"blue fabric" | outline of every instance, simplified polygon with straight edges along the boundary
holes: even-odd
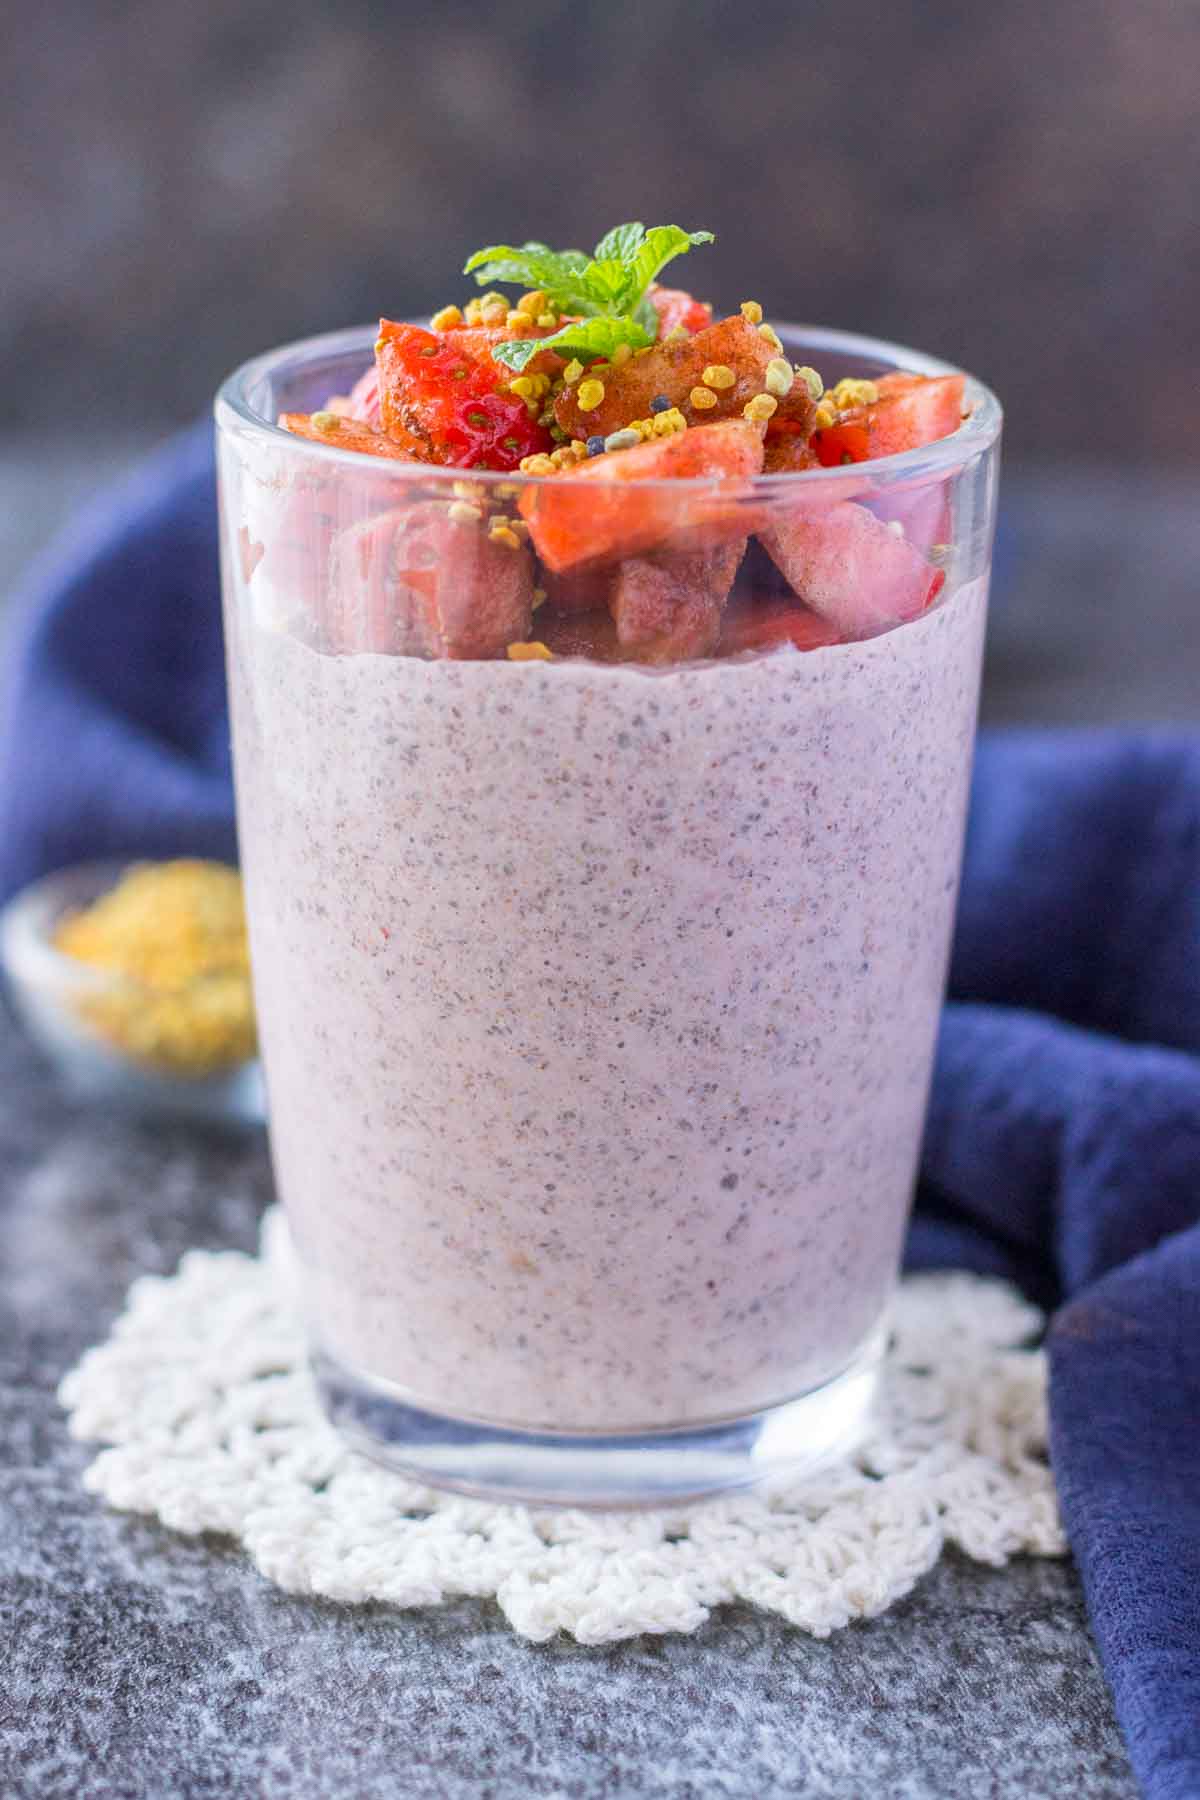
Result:
[[[1200,735],[1140,733],[1018,733],[983,739],[978,759],[958,929],[909,1256],[910,1266],[961,1265],[1009,1276],[1053,1312],[1050,1336],[1052,1455],[1065,1519],[1132,1759],[1149,1800],[1197,1800],[1200,1772]],[[219,616],[211,449],[206,426],[171,447],[93,515],[40,574],[18,618],[0,759],[0,892],[7,893],[48,868],[94,854],[234,851]]]
[[[17,601],[15,632],[6,646],[4,710],[0,720],[0,899],[50,869],[94,857],[187,852],[232,858],[235,849],[219,596],[212,433],[207,423],[176,440],[115,491],[101,497],[32,577]]]

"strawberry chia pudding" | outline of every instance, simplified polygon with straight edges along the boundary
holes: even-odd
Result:
[[[468,1488],[574,1501],[626,1501],[729,1486],[817,1461],[862,1432],[912,1193],[955,903],[983,643],[999,411],[987,391],[939,364],[831,333],[778,336],[751,301],[727,318],[653,280],[665,260],[706,235],[618,227],[592,257],[502,245],[471,260],[483,280],[525,285],[524,297],[445,309],[428,329],[384,321],[375,340],[317,340],[235,376],[218,405],[229,662],[240,829],[273,1149],[329,1409],[358,1443],[405,1469]],[[808,357],[855,370],[826,385]]]

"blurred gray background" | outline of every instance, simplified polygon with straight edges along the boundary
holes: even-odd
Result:
[[[1200,406],[1200,205],[1197,196],[1200,6],[1193,0],[901,5],[641,0],[638,5],[522,0],[511,6],[370,4],[368,0],[60,1],[33,11],[8,2],[1,19],[0,212],[6,227],[0,314],[6,405],[0,447],[4,587],[56,525],[113,470],[205,407],[221,375],[246,356],[291,336],[464,298],[461,260],[478,243],[516,235],[589,245],[608,224],[630,217],[715,229],[719,241],[679,276],[722,305],[754,295],[773,316],[833,323],[911,342],[972,367],[1001,393],[1008,415],[1005,503],[987,709],[990,718],[1191,718],[1200,685]]]

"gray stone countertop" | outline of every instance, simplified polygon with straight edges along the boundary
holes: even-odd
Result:
[[[515,1638],[495,1606],[473,1602],[414,1613],[311,1602],[274,1591],[225,1540],[185,1540],[144,1519],[109,1512],[79,1485],[88,1451],[70,1441],[54,1393],[60,1376],[107,1328],[136,1274],[169,1271],[189,1245],[250,1248],[273,1188],[263,1138],[123,1122],[66,1097],[0,1010],[0,1792],[8,1800],[197,1800],[209,1796],[431,1800],[763,1800],[776,1795],[842,1800],[1125,1800],[1135,1792],[1070,1564],[1029,1560],[993,1572],[951,1555],[891,1613],[818,1642],[744,1605],[722,1609],[695,1635],[591,1649],[566,1640],[535,1648]]]

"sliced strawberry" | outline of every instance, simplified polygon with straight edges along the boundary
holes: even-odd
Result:
[[[737,504],[749,491],[750,478],[762,468],[763,448],[760,428],[741,419],[679,433],[595,458],[565,473],[525,488],[519,503],[540,557],[555,573],[574,571],[587,564],[664,548],[698,548],[746,536],[747,512]],[[695,485],[674,487],[676,481]]]
[[[603,382],[605,393],[598,406],[586,412],[578,405],[582,382],[563,389],[555,403],[556,420],[572,439],[606,435],[652,413],[652,401],[663,395],[692,422],[707,423],[740,416],[746,401],[764,391],[766,365],[777,352],[739,313],[681,339],[659,343],[618,366],[606,363],[594,365],[587,374]],[[689,397],[693,388],[705,385],[701,377],[709,367],[730,369],[734,379],[728,387],[707,390],[717,404],[704,410],[691,408]]]
[[[844,414],[835,425],[813,432],[813,445],[825,467],[896,454],[934,442],[955,432],[962,422],[965,378],[960,375],[933,377],[897,372],[877,379],[878,400]]]
[[[367,651],[445,659],[488,659],[505,656],[509,643],[529,638],[532,613],[532,560],[525,546],[515,549],[490,539],[481,521],[454,519],[444,501],[427,501],[359,523],[337,534],[331,560],[326,628],[327,647],[337,653]]]
[[[938,377],[905,376],[897,374],[883,377],[877,384],[881,399],[867,410],[873,456],[889,455],[925,445],[953,434],[963,421],[965,377],[961,375]]]
[[[626,558],[618,565],[609,602],[622,648],[637,661],[651,664],[676,662],[711,656],[720,638],[722,612],[744,550],[744,540],[702,550]]]
[[[390,436],[416,436],[425,442],[427,459],[452,466],[513,470],[526,455],[549,451],[554,446],[547,430],[535,422],[522,399],[506,391],[511,375],[492,360],[489,350],[475,343],[465,346],[460,341],[477,334],[464,331],[439,335],[417,326],[382,320],[376,350],[383,427]]]
[[[437,335],[445,347],[490,371],[497,385],[506,389],[514,374],[504,365],[496,362],[492,354],[494,347],[506,342],[548,335],[547,332],[528,327],[463,327],[453,328]],[[526,365],[523,372],[527,374],[545,373],[555,377],[564,366],[564,360],[553,351],[538,351]]]
[[[851,636],[867,635],[919,615],[931,604],[946,580],[942,571],[931,566],[918,550],[865,507],[849,500],[825,507],[817,504],[796,509],[788,518],[773,513],[770,529],[760,532],[760,539],[798,597],[841,633]]]
[[[722,623],[718,655],[727,656],[753,650],[766,650],[788,645],[807,651],[841,642],[841,634],[830,622],[797,601],[775,598],[750,597],[733,602],[727,607]]]
[[[279,416],[279,425],[295,434],[334,448],[358,452],[392,460],[429,462],[427,447],[422,440],[406,432],[388,435],[354,418],[325,412],[314,414],[285,413]]]
[[[681,327],[689,333],[696,333],[712,323],[712,304],[698,300],[685,290],[653,284],[648,291],[648,298],[659,316],[659,337],[664,338],[672,331]]]

